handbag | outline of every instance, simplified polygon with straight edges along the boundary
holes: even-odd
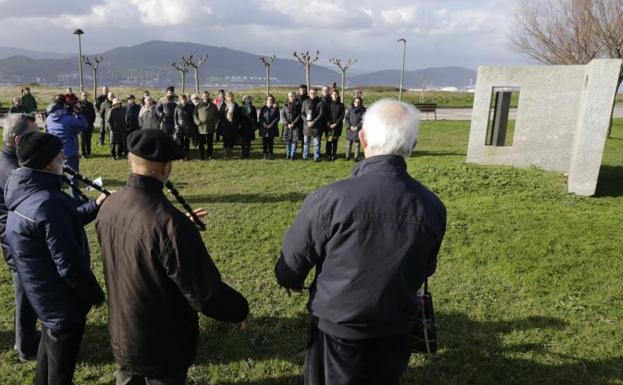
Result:
[[[410,336],[411,350],[418,353],[436,353],[438,346],[436,331],[435,317],[432,296],[428,290],[428,282],[425,280],[422,292],[417,294],[416,309]]]

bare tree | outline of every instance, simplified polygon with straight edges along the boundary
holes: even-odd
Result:
[[[178,64],[174,62],[170,65],[174,68],[179,72],[182,80],[182,94],[186,93],[185,92],[185,77],[187,72],[189,71],[188,66],[184,61],[183,58],[179,65]]]
[[[586,64],[596,58],[604,57],[615,58],[623,58],[623,0],[522,0],[516,11],[510,37],[510,43],[514,48],[540,62],[547,64]],[[618,83],[617,90],[623,81],[623,70]]]
[[[193,68],[195,77],[195,93],[199,95],[199,72],[198,70],[201,65],[207,60],[208,55],[206,52],[198,61],[197,63],[193,62],[193,55],[190,55],[187,57],[182,56],[182,60],[184,64],[188,67],[189,66]]]
[[[268,96],[270,93],[270,72],[272,64],[276,58],[275,54],[271,56],[260,56],[259,61],[264,65],[266,73],[266,92]]]
[[[315,57],[312,57],[309,52],[309,51],[298,53],[295,51],[292,55],[297,58],[300,63],[304,65],[305,69],[306,81],[307,88],[310,89],[311,87],[310,71],[311,67],[314,62],[318,61],[319,57],[319,50],[317,50]]]
[[[351,66],[357,62],[357,59],[348,59],[347,63],[343,64],[339,58],[332,58],[328,61],[333,64],[334,64],[340,69],[341,73],[341,91],[342,99],[345,97],[344,92],[345,92],[346,76],[346,72]]]
[[[96,98],[97,96],[97,73],[98,67],[100,62],[104,60],[102,56],[95,56],[93,59],[93,63],[88,57],[84,56],[83,59],[84,63],[92,68],[93,72],[93,97]]]

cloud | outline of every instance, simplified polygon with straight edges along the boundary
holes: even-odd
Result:
[[[503,31],[512,10],[512,0],[476,0],[469,2],[458,0],[367,0],[350,1],[344,0],[82,0],[0,0],[0,45],[47,51],[69,52],[74,50],[75,38],[71,33],[76,27],[85,30],[83,38],[85,53],[94,54],[120,46],[127,46],[150,40],[189,41],[265,54],[275,54],[289,58],[294,50],[320,50],[323,65],[330,56],[358,58],[357,68],[395,68],[400,57],[396,39],[402,36],[408,40],[407,63],[415,68],[438,65],[461,65],[474,66],[480,63],[507,63],[518,58],[506,47]]]

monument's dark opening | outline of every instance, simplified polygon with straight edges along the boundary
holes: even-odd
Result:
[[[490,146],[512,146],[515,126],[515,120],[509,120],[511,106],[516,106],[519,99],[519,87],[493,87],[492,90],[489,117],[486,136],[485,145]]]

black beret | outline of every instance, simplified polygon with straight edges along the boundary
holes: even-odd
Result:
[[[63,147],[62,141],[56,136],[51,134],[34,131],[21,135],[16,152],[20,166],[40,170],[50,163],[59,153]]]
[[[172,138],[163,131],[156,129],[140,129],[130,134],[127,139],[128,147],[129,152],[139,157],[150,161],[159,162],[166,162],[183,158],[183,150]]]

